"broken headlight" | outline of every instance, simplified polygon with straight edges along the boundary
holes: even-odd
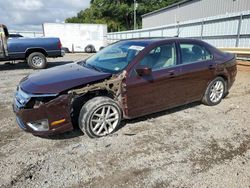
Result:
[[[26,124],[35,131],[48,131],[49,129],[49,124],[47,119],[43,120],[41,120],[33,122],[30,122]]]

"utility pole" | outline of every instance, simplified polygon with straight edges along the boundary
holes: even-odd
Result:
[[[136,11],[138,7],[138,2],[137,4],[136,0],[134,0],[134,30],[138,29],[137,28],[137,24],[136,21],[137,23],[136,15]]]

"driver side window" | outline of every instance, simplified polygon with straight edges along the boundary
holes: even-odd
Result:
[[[169,44],[161,46],[155,48],[148,53],[139,64],[139,66],[144,66],[152,69],[152,71],[155,71],[165,69],[173,66],[176,65],[176,52],[175,45],[173,44]]]

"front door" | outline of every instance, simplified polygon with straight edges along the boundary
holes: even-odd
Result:
[[[125,109],[126,115],[130,118],[137,117],[148,114],[160,111],[181,104],[186,99],[182,95],[182,81],[179,77],[180,71],[180,66],[178,66],[178,60],[176,47],[175,42],[171,44],[165,44],[157,47],[151,50],[142,60],[137,63],[131,71],[126,80],[126,86],[125,99],[127,105]],[[150,75],[138,75],[137,71],[138,67],[146,67],[151,69],[152,71]]]

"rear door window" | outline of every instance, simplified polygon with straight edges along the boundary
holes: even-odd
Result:
[[[212,54],[204,47],[196,44],[193,44],[181,43],[180,46],[182,58],[182,64],[188,64],[202,61],[209,60],[213,58]]]

